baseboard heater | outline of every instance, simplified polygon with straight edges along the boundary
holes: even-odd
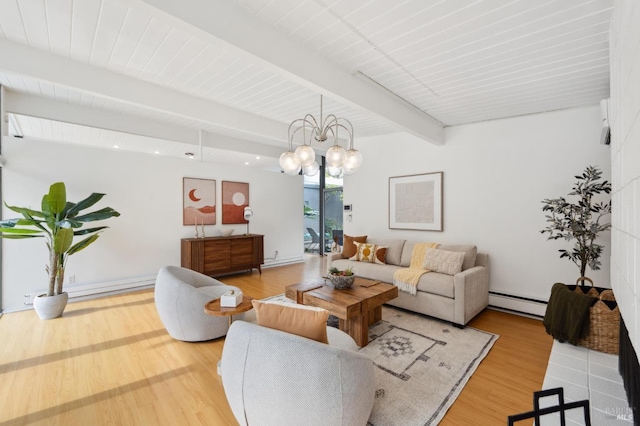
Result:
[[[65,285],[64,290],[69,294],[69,300],[83,298],[88,298],[99,295],[104,295],[108,293],[112,293],[128,291],[145,288],[155,285],[156,275],[150,275],[141,277],[104,282],[73,286]],[[39,295],[46,293],[46,289],[25,294],[25,298],[24,305],[29,306],[33,304],[33,299]]]
[[[531,315],[538,317],[544,317],[545,311],[546,311],[547,301],[544,301],[536,299],[499,292],[489,291],[489,306],[500,309],[502,309],[516,313]]]

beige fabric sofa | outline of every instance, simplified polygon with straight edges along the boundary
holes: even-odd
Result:
[[[475,245],[438,245],[438,249],[450,251],[466,252],[461,272],[452,276],[434,272],[425,273],[420,279],[415,296],[403,291],[399,291],[399,296],[387,304],[452,322],[455,325],[464,326],[475,316],[488,306],[489,282],[488,254],[478,253]],[[343,270],[350,266],[357,276],[393,284],[393,276],[396,269],[408,267],[415,242],[398,239],[384,239],[368,238],[366,242],[388,247],[385,265],[356,261],[342,258],[342,253],[333,253],[329,255],[328,265]]]

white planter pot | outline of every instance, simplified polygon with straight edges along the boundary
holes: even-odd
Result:
[[[52,296],[40,295],[34,299],[34,308],[40,319],[44,320],[57,318],[61,316],[65,308],[68,301],[68,293],[64,292],[60,294]]]

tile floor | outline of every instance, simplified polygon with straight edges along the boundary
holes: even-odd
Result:
[[[565,402],[577,401],[586,399],[590,400],[591,416],[591,424],[595,426],[606,426],[610,425],[625,426],[633,424],[632,413],[629,408],[621,377],[618,371],[618,356],[606,354],[554,340],[552,349],[542,389],[548,389],[558,387],[564,387]],[[585,424],[582,409],[575,409],[567,412],[567,424],[572,426]],[[541,420],[542,426],[553,425],[559,425],[559,415],[545,415]],[[550,397],[541,400],[541,407],[550,406],[557,402],[557,397]]]

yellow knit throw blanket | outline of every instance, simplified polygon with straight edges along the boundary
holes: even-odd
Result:
[[[417,294],[417,285],[419,280],[422,275],[431,271],[427,269],[424,269],[423,265],[426,254],[426,250],[429,248],[437,248],[438,243],[416,243],[413,249],[409,268],[398,269],[394,274],[393,280],[393,284],[397,286],[399,290],[407,292],[413,295]]]

